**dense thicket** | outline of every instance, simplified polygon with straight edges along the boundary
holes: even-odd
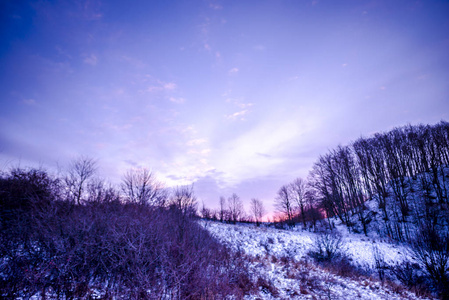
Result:
[[[449,170],[449,123],[443,121],[435,125],[404,126],[385,133],[380,133],[368,138],[361,138],[347,146],[340,146],[319,157],[310,174],[309,183],[317,193],[322,207],[329,217],[337,217],[352,230],[363,230],[366,234],[372,220],[380,220],[383,224],[375,226],[384,234],[398,240],[410,240],[418,227],[429,226],[438,229],[447,228],[449,224],[448,204]],[[375,199],[377,208],[369,208],[365,205],[367,199]]]
[[[222,298],[230,294],[241,294],[244,290],[241,280],[245,276],[237,266],[244,264],[213,238],[178,205],[155,206],[122,200],[118,192],[110,188],[96,188],[73,201],[65,197],[67,189],[64,181],[50,176],[45,171],[16,169],[0,176],[0,295],[7,298],[26,297],[39,293],[43,298],[47,295],[59,298],[87,298],[95,292],[104,299],[122,296],[133,299],[151,299],[155,298],[186,299]],[[180,188],[173,198],[179,202]]]

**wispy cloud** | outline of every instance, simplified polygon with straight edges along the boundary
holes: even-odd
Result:
[[[100,1],[83,1],[78,5],[82,5],[82,9],[83,17],[87,19],[88,20],[98,20],[102,18],[104,14],[100,11],[101,3]]]
[[[204,155],[208,155],[211,151],[211,149],[207,148],[205,149],[198,149],[200,150],[193,149],[189,150],[188,154],[196,154],[204,156]]]
[[[232,114],[226,115],[227,120],[228,119],[235,120],[239,119],[239,120],[243,121],[245,120],[244,116],[248,113],[248,110],[241,110],[243,111],[239,111]]]
[[[241,109],[245,109],[253,106],[255,104],[250,102],[247,103],[243,102],[242,103],[243,99],[237,98],[228,98],[225,100],[227,103],[231,103],[233,104],[237,107]],[[226,96],[226,94],[223,95]]]
[[[111,123],[104,123],[102,126],[102,128],[113,131],[113,132],[117,133],[121,133],[130,129],[134,126],[133,125],[130,121],[130,123],[121,124]]]
[[[96,55],[95,54],[91,54],[89,55],[84,57],[83,62],[90,65],[94,66],[97,65],[98,59]]]
[[[129,56],[123,55],[122,57],[121,55],[121,60],[125,61],[131,65],[137,68],[143,68],[147,65],[142,61],[140,60]]]
[[[239,69],[236,67],[233,68],[228,71],[229,74],[234,74],[239,72]]]
[[[167,90],[173,90],[177,88],[175,87],[177,87],[175,83],[169,82],[170,83],[165,83],[163,84],[163,88]]]
[[[215,10],[220,10],[224,8],[219,4],[215,3],[211,3],[210,2],[209,7]]]
[[[189,146],[194,146],[201,145],[207,142],[205,139],[194,139],[187,141],[186,145]]]
[[[169,101],[174,103],[181,104],[185,102],[185,99],[180,97],[176,98],[177,97],[171,97],[170,96]]]
[[[237,106],[243,109],[251,107],[255,104],[251,103],[242,103],[238,102],[240,103],[235,103]]]
[[[35,99],[28,98],[30,99],[26,99],[22,100],[23,103],[27,105],[35,105],[36,103]]]
[[[164,91],[172,91],[176,89],[177,87],[177,85],[175,83],[171,82],[163,82],[159,80],[158,79],[156,85],[149,86],[147,90],[147,91],[151,92]]]

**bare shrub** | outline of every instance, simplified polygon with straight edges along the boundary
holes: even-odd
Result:
[[[411,289],[412,288],[418,289],[423,287],[425,279],[421,270],[418,264],[411,262],[407,260],[399,264],[393,265],[390,269],[393,275],[405,286]]]
[[[340,276],[348,277],[352,278],[369,275],[369,271],[352,263],[352,259],[348,257],[343,247],[342,237],[336,232],[324,231],[319,234],[314,243],[312,250],[310,250],[308,254],[323,267],[329,271]]]
[[[373,255],[375,263],[375,268],[376,270],[380,281],[383,283],[385,279],[385,273],[388,268],[388,266],[385,261],[384,259],[383,252],[382,254],[376,245],[373,245],[372,250]]]
[[[261,240],[259,244],[263,247],[266,252],[267,256],[268,255],[270,254],[270,250],[271,246],[270,247],[268,241],[263,241]]]
[[[242,296],[255,288],[243,258],[233,254],[210,235],[206,230],[176,207],[166,208],[119,201],[93,201],[78,205],[71,201],[58,200],[59,190],[58,180],[52,178],[43,171],[22,170],[11,172],[0,177],[0,219],[1,223],[0,240],[0,298],[29,298],[38,293],[44,298],[87,299],[94,289],[100,289],[102,298],[152,299],[156,298],[189,299],[225,298],[229,295]],[[102,190],[97,185],[94,189],[98,196]]]
[[[314,242],[312,250],[309,251],[309,256],[310,256],[319,262],[327,261],[331,261],[341,256],[343,243],[342,242],[342,237],[338,233],[334,232],[326,231],[322,231],[317,237]]]
[[[292,258],[288,256],[281,256],[280,261],[283,264],[287,266],[289,266],[289,265],[292,260]]]
[[[429,277],[434,289],[442,295],[449,295],[449,233],[437,231],[434,227],[428,226],[423,226],[420,230],[412,244],[413,254],[417,262],[422,265],[427,276]]]
[[[107,185],[104,180],[97,178],[90,181],[87,185],[87,202],[103,203],[104,202],[115,202],[113,201],[120,202],[121,198],[120,194],[111,185]]]
[[[230,279],[230,284],[238,288],[238,296],[242,297],[242,299],[244,295],[247,295],[256,290],[256,286],[251,277],[252,277],[250,273],[247,260],[242,259],[246,256],[242,252],[238,251],[231,254],[231,259],[227,262],[229,265],[228,271],[228,275]]]
[[[362,276],[368,276],[370,273],[370,271],[352,263],[351,259],[347,255],[343,253],[331,261],[324,261],[324,265],[327,269],[340,276],[351,278],[359,278]]]
[[[259,276],[256,283],[257,287],[265,294],[269,294],[273,296],[273,297],[277,297],[279,296],[279,292],[278,290],[272,282],[268,280],[264,277]]]

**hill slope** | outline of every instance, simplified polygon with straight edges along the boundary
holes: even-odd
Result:
[[[350,270],[343,270],[349,266],[342,265],[343,272],[336,272],[314,263],[308,254],[313,248],[319,234],[305,231],[290,231],[242,224],[234,225],[203,221],[203,225],[211,234],[234,250],[242,253],[250,263],[248,271],[258,285],[252,296],[246,296],[247,299],[318,299],[322,298],[333,299],[346,299],[350,297],[360,299],[423,299],[393,284],[382,285],[381,281],[375,280],[375,262],[373,249],[377,249],[384,257],[386,263],[390,265],[400,263],[408,257],[409,249],[405,245],[389,243],[381,239],[367,238],[361,235],[348,233],[342,225],[337,228],[341,235],[343,244],[343,250],[349,260],[355,267]]]

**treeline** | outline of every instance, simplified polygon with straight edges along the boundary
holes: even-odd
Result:
[[[144,169],[129,171],[124,177],[120,190],[95,177],[96,164],[92,159],[82,158],[74,161],[66,175],[56,177],[43,170],[16,168],[0,174],[0,294],[2,298],[28,298],[36,294],[44,298],[95,298],[110,299],[120,297],[131,299],[190,299],[225,298],[229,295],[243,297],[250,281],[244,261],[218,242],[199,224],[192,219],[196,211],[196,200],[191,187],[180,187],[168,190],[158,183],[152,173]]]
[[[207,207],[204,203],[199,211],[199,217],[204,218],[202,219],[217,221],[235,224],[238,222],[241,223],[254,223],[258,226],[262,223],[262,219],[266,213],[265,208],[263,202],[259,199],[253,197],[250,201],[250,205],[249,210],[247,213],[244,208],[243,201],[236,193],[234,193],[227,198],[222,195],[219,199],[219,209],[211,209]]]
[[[449,150],[449,123],[441,122],[433,126],[428,125],[406,126],[394,129],[386,133],[377,134],[369,138],[361,138],[347,146],[340,146],[326,154],[319,157],[310,174],[309,183],[319,195],[321,206],[329,217],[336,216],[351,229],[355,225],[353,215],[357,216],[356,221],[363,227],[363,232],[367,233],[367,227],[373,218],[373,211],[364,206],[367,199],[375,199],[383,221],[386,234],[398,240],[406,240],[411,238],[410,223],[418,224],[423,221],[432,226],[447,226],[448,182]]]
[[[313,166],[306,183],[300,178],[280,188],[277,199],[278,210],[283,213],[288,223],[299,217],[304,224],[306,218],[313,219],[314,210],[305,211],[306,208],[315,208],[329,218],[336,217],[351,230],[366,233],[370,230],[376,230],[383,235],[398,240],[410,240],[417,229],[426,226],[439,230],[449,227],[448,199],[449,177],[449,123],[442,121],[435,125],[410,125],[397,128],[385,133],[378,133],[368,138],[360,138],[346,146],[339,146],[320,156]],[[376,205],[368,208],[366,200],[374,200]]]

